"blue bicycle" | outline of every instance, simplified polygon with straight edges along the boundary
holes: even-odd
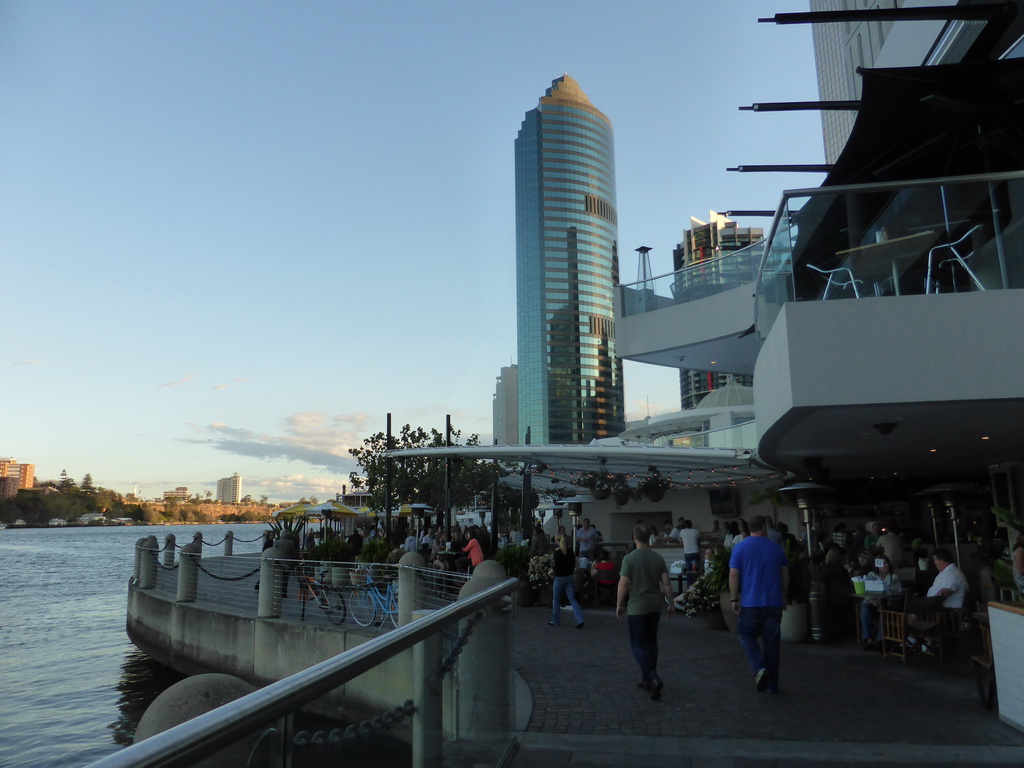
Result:
[[[396,589],[392,580],[384,582],[374,580],[369,574],[365,583],[355,588],[348,600],[349,611],[356,623],[362,626],[368,626],[379,619],[382,627],[385,621],[390,621],[393,627],[397,627],[398,602]]]

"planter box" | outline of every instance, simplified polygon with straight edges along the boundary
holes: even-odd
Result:
[[[1024,603],[1011,603],[989,602],[988,609],[1000,720],[1024,732]]]

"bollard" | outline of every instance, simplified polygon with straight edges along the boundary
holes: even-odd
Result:
[[[135,555],[133,569],[133,578],[136,583],[140,582],[141,572],[141,567],[143,548],[146,538],[141,536],[135,543]]]
[[[419,607],[419,573],[417,569],[425,567],[425,560],[419,553],[407,552],[399,561],[398,573],[399,577],[398,590],[398,627],[404,626],[412,621],[412,615]]]
[[[276,599],[277,587],[277,578],[279,567],[275,559],[280,556],[280,551],[274,546],[263,551],[261,558],[261,565],[259,582],[258,611],[258,618],[277,618],[279,614],[279,607]]]
[[[172,533],[168,533],[165,537],[165,542],[163,550],[163,564],[165,567],[169,567],[173,566],[174,562],[176,546],[176,536]]]
[[[156,585],[156,574],[158,563],[158,552],[159,546],[155,536],[149,535],[141,544],[141,554],[139,584],[139,589],[153,589]]]
[[[232,530],[228,530],[225,535],[224,546],[224,555],[229,557],[233,555],[233,548],[234,538]]]
[[[176,602],[194,602],[197,596],[198,562],[199,556],[186,550],[191,544],[183,548],[179,561]]]
[[[442,764],[443,740],[443,699],[438,660],[442,653],[440,633],[434,633],[413,647],[413,700],[416,705],[416,713],[412,720],[412,768],[439,768]],[[426,610],[412,611],[411,620],[430,615],[434,611]]]
[[[510,729],[510,632],[509,613],[491,610],[475,627],[473,633],[458,660],[458,691],[457,718],[458,738],[476,741],[489,741],[505,737]],[[460,599],[505,581],[504,571],[498,566],[501,575],[486,567],[480,575],[477,568],[472,579],[459,592]],[[459,623],[460,636],[469,623],[468,619]]]

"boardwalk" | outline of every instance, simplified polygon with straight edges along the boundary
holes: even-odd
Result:
[[[665,684],[664,697],[656,703],[636,686],[639,675],[628,648],[626,625],[607,608],[587,611],[585,628],[577,631],[567,617],[559,628],[549,627],[550,608],[519,609],[514,631],[514,664],[531,691],[532,705],[513,768],[545,768],[549,766],[642,766],[646,768],[761,766],[792,764],[840,766],[869,764],[875,767],[937,764],[1021,766],[1024,762],[1024,734],[1000,722],[994,712],[987,712],[979,705],[970,666],[965,660],[940,664],[931,658],[907,666],[861,650],[855,643],[784,645],[779,696],[756,693],[736,635],[708,628],[702,620],[683,617],[662,618],[659,673]]]

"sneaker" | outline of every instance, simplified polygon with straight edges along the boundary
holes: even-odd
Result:
[[[758,692],[764,692],[767,688],[767,673],[765,668],[760,668],[754,677],[755,687]]]
[[[637,687],[646,690],[650,690],[650,686],[648,682],[642,679],[637,683]]]
[[[552,621],[549,621],[548,624],[550,626],[555,626],[555,627],[559,626],[556,622]]]
[[[652,700],[657,700],[661,698],[661,692],[663,688],[663,683],[657,673],[653,672],[650,679],[650,695]]]

